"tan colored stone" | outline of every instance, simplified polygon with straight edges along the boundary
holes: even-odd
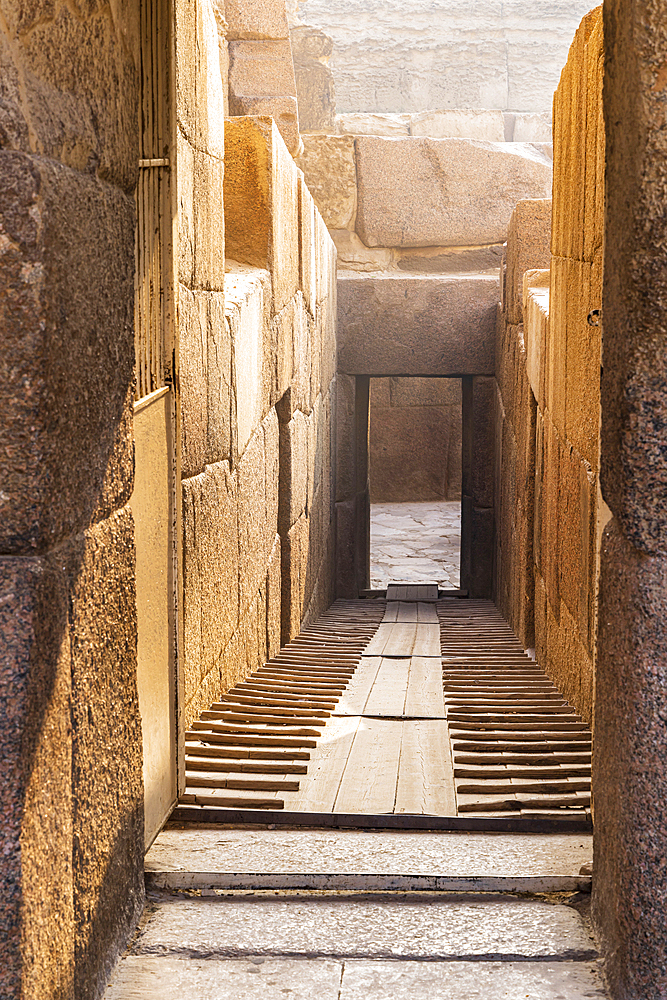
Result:
[[[356,141],[358,189],[357,231],[367,246],[401,246],[478,245],[504,241],[515,202],[523,198],[545,198],[551,192],[551,163],[537,148],[527,144],[492,143],[465,139],[430,139],[426,138],[390,139],[359,136]],[[387,177],[393,178],[391,186],[387,187]]]
[[[506,271],[503,303],[509,323],[517,324],[523,321],[523,276],[526,271],[547,268],[551,262],[551,220],[552,204],[551,199],[519,201],[513,211],[508,232],[506,258]]]
[[[393,251],[385,248],[379,249],[372,249],[365,246],[354,232],[347,229],[332,229],[331,235],[337,250],[339,269],[359,271],[385,271],[391,266],[393,258]]]
[[[526,371],[533,394],[541,407],[545,405],[543,386],[544,378],[542,367],[542,358],[546,356],[546,346],[548,334],[550,271],[546,270],[525,271],[524,278],[523,304],[524,322],[524,339],[526,354]]]
[[[365,275],[348,273],[340,276],[338,284],[338,370],[353,374],[388,375],[448,375],[493,373],[495,366],[495,325],[499,286],[496,276],[407,276],[403,274]]]
[[[289,302],[299,286],[298,171],[275,125],[270,118],[227,118],[225,127],[227,139],[224,193],[227,255],[235,260],[267,269],[271,272],[273,291],[273,311],[278,312]]]
[[[222,79],[221,70],[219,32],[213,5],[178,3],[175,7],[175,27],[174,36],[178,85],[176,89],[176,113],[179,130],[192,149],[220,159],[224,158],[224,126],[226,79]]]
[[[231,335],[234,360],[234,378],[235,396],[233,409],[236,426],[236,449],[238,455],[242,455],[255,428],[263,419],[265,402],[264,381],[265,345],[267,334],[265,330],[266,316],[264,299],[267,275],[265,271],[247,268],[243,271],[227,272],[225,283],[225,309]]]
[[[308,564],[309,521],[304,513],[294,524],[282,542],[282,574],[283,600],[282,631],[283,643],[287,642],[300,632],[306,586],[306,576]]]
[[[460,379],[452,378],[393,378],[387,381],[390,394],[390,405],[394,407],[410,407],[433,406],[441,407],[461,405],[461,384]]]
[[[345,229],[353,223],[356,206],[357,185],[355,159],[355,142],[352,136],[306,135],[302,137],[304,150],[298,161],[299,167],[303,170],[305,181],[328,228],[333,229]]]
[[[316,273],[318,256],[316,246],[316,238],[317,230],[315,220],[315,203],[302,174],[299,174],[298,182],[299,192],[299,262],[300,284],[306,308],[312,315],[315,311],[317,296],[317,282]]]
[[[502,110],[448,110],[421,111],[421,113],[410,115],[409,134],[413,136],[424,136],[434,138],[449,138],[453,137],[501,142],[505,142],[505,126]]]
[[[513,114],[513,122],[512,141],[519,142],[539,142],[552,143],[552,115],[551,111],[527,113],[518,112]]]
[[[234,41],[229,44],[229,107],[231,116],[269,115],[273,117],[290,152],[295,155],[300,150],[295,76],[289,39],[266,41]]]
[[[298,99],[300,128],[304,132],[317,131],[331,133],[335,132],[335,90],[333,74],[328,66],[333,47],[332,39],[320,30],[309,25],[302,24],[291,28],[290,35]]]
[[[276,535],[267,568],[266,591],[266,647],[267,659],[278,654],[281,644],[281,604],[282,598],[281,575],[281,543],[279,535]]]
[[[434,274],[483,272],[498,269],[502,264],[505,254],[504,244],[492,244],[487,246],[471,247],[427,247],[393,251],[398,270],[416,273],[430,273]]]
[[[225,15],[227,22],[229,40],[245,40],[286,39],[290,37],[285,6],[285,0],[225,0]]]
[[[265,581],[267,559],[273,544],[277,525],[269,515],[267,508],[267,489],[265,444],[263,427],[259,425],[238,464],[239,530],[239,576],[240,606],[243,614],[251,606],[260,587]]]
[[[305,308],[301,294],[298,293],[294,303],[294,308],[292,334],[292,368],[291,389],[292,405],[307,413],[311,408],[311,366],[317,363],[315,347],[313,340],[314,327]]]
[[[278,524],[281,536],[285,537],[301,515],[305,513],[308,499],[308,481],[312,457],[309,453],[308,443],[310,422],[300,410],[295,410],[291,420],[280,425],[281,475],[281,489]]]
[[[402,114],[344,113],[336,116],[336,124],[338,133],[346,135],[366,135],[400,137],[410,135],[410,115]]]

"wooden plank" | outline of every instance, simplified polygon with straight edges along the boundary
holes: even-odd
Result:
[[[439,661],[431,657],[413,656],[410,660],[408,681],[404,712],[405,716],[426,716],[443,717],[445,713],[444,698]]]
[[[353,741],[335,802],[334,811],[344,813],[392,813],[394,809],[400,756],[402,723],[391,720],[361,719]]]
[[[397,623],[390,624],[381,624],[365,651],[365,655],[377,655],[407,657],[414,655],[440,657],[440,648],[438,628],[434,625],[423,625],[416,623]]]
[[[438,720],[415,720],[402,722],[401,747],[395,809],[395,813],[401,813],[456,816],[456,802],[452,767],[446,723]]]
[[[301,778],[299,791],[285,798],[291,811],[307,812],[332,812],[350,750],[360,722],[360,718],[337,718],[333,717],[328,722],[316,749],[312,753],[307,775]]]
[[[363,657],[357,670],[334,710],[334,715],[341,715],[360,716],[364,714],[368,698],[375,681],[383,658],[379,657]]]
[[[405,713],[405,704],[408,685],[410,665],[410,659],[382,658],[374,683],[367,698],[364,715],[371,716],[385,716],[402,717]]]

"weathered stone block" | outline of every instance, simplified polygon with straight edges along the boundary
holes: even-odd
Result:
[[[300,292],[295,299],[294,306],[291,344],[292,348],[292,364],[291,395],[292,405],[306,413],[310,413],[311,405],[311,366],[318,363],[313,339],[314,327],[305,308]]]
[[[372,503],[424,500],[441,500],[447,498],[447,470],[450,445],[450,424],[449,413],[446,409],[430,406],[408,407],[375,407],[371,405],[370,440],[369,439],[371,498]]]
[[[550,271],[546,270],[526,271],[524,277],[523,305],[524,325],[524,339],[526,354],[526,371],[533,394],[542,408],[545,406],[544,385],[545,378],[542,359],[546,358],[549,316]]]
[[[523,322],[523,277],[526,271],[548,268],[551,262],[551,221],[552,203],[550,199],[519,201],[512,214],[509,226],[507,241],[504,305],[508,323],[517,324]]]
[[[267,320],[264,297],[265,291],[265,272],[254,269],[238,269],[226,274],[225,287],[225,308],[231,336],[234,361],[235,413],[237,454],[242,455],[255,428],[263,419],[265,402],[264,383],[265,342],[267,335],[265,328]]]
[[[549,197],[551,190],[551,161],[531,144],[492,143],[465,139],[435,139],[411,137],[399,140],[371,137],[356,137],[358,192],[357,231],[367,246],[459,246],[487,244],[504,241],[514,205],[521,199]],[[392,177],[391,187],[387,187],[387,177]]]
[[[596,587],[594,550],[596,518],[597,479],[592,468],[572,446],[562,448],[560,456],[559,483],[559,534],[560,542],[559,563],[560,573],[559,590],[562,600],[568,607],[581,643],[591,651],[593,605]]]
[[[394,251],[397,266],[400,270],[421,273],[445,274],[482,272],[501,268],[505,254],[504,244],[493,244],[488,246],[455,248],[440,247],[436,248],[416,248],[408,251],[400,250]],[[367,254],[387,252],[367,250]]]
[[[453,378],[393,378],[387,381],[390,397],[390,405],[394,407],[413,407],[430,406],[434,407],[461,406],[461,383],[459,379]],[[381,383],[386,380],[376,380]]]
[[[389,269],[394,256],[392,250],[384,248],[380,249],[368,248],[361,241],[355,232],[345,229],[338,230],[333,229],[330,234],[335,244],[338,258],[338,266],[340,270],[369,271],[383,271]]]
[[[520,112],[505,114],[506,119],[512,118],[512,130],[511,141],[520,142],[540,142],[551,143],[553,139],[552,132],[552,115],[551,111],[526,113]]]
[[[453,276],[357,275],[348,272],[338,280],[339,372],[379,375],[448,375],[493,373],[495,364],[495,320],[499,289],[496,276]]]
[[[266,41],[234,41],[229,44],[229,107],[231,116],[246,115],[270,115],[274,118],[287,147],[292,154],[297,154],[300,149],[295,76],[289,39]]]
[[[410,135],[437,138],[449,138],[453,137],[500,142],[505,142],[505,126],[502,111],[496,110],[446,110],[424,111],[410,116]]]
[[[285,0],[225,0],[225,15],[228,27],[228,40],[236,40],[285,39],[290,38],[285,5]]]
[[[240,607],[243,614],[250,607],[265,579],[267,562],[277,530],[277,509],[273,518],[267,504],[267,481],[264,431],[261,424],[254,433],[238,466],[239,530],[239,571]]]
[[[407,114],[347,113],[336,115],[337,130],[340,134],[353,135],[366,135],[400,137],[409,135],[411,116]]]
[[[282,585],[283,589],[282,644],[288,642],[300,631],[306,588],[306,575],[308,570],[309,520],[304,513],[297,521],[282,540]]]
[[[219,32],[212,4],[176,4],[174,35],[178,84],[176,88],[176,114],[179,130],[193,149],[222,160],[224,156],[224,125],[226,84],[221,75]]]
[[[178,259],[179,279],[186,287],[220,291],[224,285],[225,249],[223,187],[224,163],[222,157],[213,156],[192,146],[179,130],[177,138],[177,152],[179,167],[177,174],[177,193],[179,210],[178,225]]]
[[[315,203],[302,174],[298,177],[299,201],[299,264],[300,286],[306,307],[312,316],[315,312],[317,296],[317,284],[316,273],[318,257],[316,247],[317,230],[315,220]]]
[[[542,360],[544,376],[544,398],[548,412],[561,438],[566,439],[567,343],[568,293],[569,261],[565,258],[553,256],[551,262],[550,273],[549,318],[545,354]]]
[[[355,139],[351,136],[315,135],[306,135],[302,137],[304,150],[297,163],[304,172],[305,181],[328,228],[333,229],[346,229],[353,221],[356,208],[357,184],[355,157]]]
[[[283,142],[276,126],[269,117],[254,118],[231,118],[226,121],[226,146],[224,198],[225,206],[226,252],[230,258],[259,267],[268,268],[271,273],[273,292],[273,312],[279,312],[296,293],[299,282],[298,171]]]
[[[300,128],[303,132],[316,131],[335,132],[335,89],[333,75],[328,65],[333,47],[332,39],[319,29],[303,24],[292,28],[290,34],[297,92]]]
[[[134,200],[93,177],[43,159],[5,150],[0,153],[0,185],[4,193],[0,216],[4,252],[0,264],[0,323],[3,333],[2,386],[0,390],[0,421],[5,428],[0,463],[3,496],[0,541],[5,554],[47,549],[128,502],[133,483],[132,401],[134,376],[133,289],[134,257]]]
[[[554,318],[566,322],[566,346],[565,425],[567,438],[597,472],[599,461],[600,409],[600,375],[602,360],[602,327],[589,325],[587,318],[591,310],[600,308],[601,294],[596,288],[594,265],[585,262],[571,260],[566,263],[567,273],[564,304],[554,301]]]
[[[280,424],[280,490],[278,524],[280,535],[285,537],[298,518],[305,512],[308,495],[309,461],[309,451],[308,447],[309,429],[307,417],[297,409],[289,422]]]

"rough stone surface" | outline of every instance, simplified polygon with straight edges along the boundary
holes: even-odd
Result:
[[[494,244],[489,246],[471,247],[456,247],[419,248],[412,250],[395,250],[396,265],[399,270],[420,273],[444,274],[459,273],[469,273],[496,270],[502,265],[505,254],[504,245]],[[374,251],[379,254],[384,251]]]
[[[5,430],[0,462],[2,526],[0,536],[3,553],[42,552],[127,503],[133,484],[133,451],[131,421],[131,393],[134,359],[132,306],[134,209],[130,199],[107,183],[47,160],[5,150],[0,153],[0,176],[4,193],[0,222],[4,250],[1,263],[3,350],[3,384],[0,396],[0,421]]]
[[[437,110],[423,112],[410,116],[410,135],[415,136],[424,136],[434,138],[443,138],[454,137],[501,142],[505,142],[505,124],[502,111],[482,110]]]
[[[281,40],[235,41],[229,43],[229,109],[231,115],[272,115],[290,152],[296,154],[300,149],[296,85],[289,38]]]
[[[551,199],[519,201],[513,211],[508,230],[506,258],[506,271],[503,301],[508,323],[517,324],[523,322],[523,279],[526,271],[551,267],[551,222],[552,204]]]
[[[436,581],[441,589],[458,589],[460,580],[461,503],[457,501],[378,503],[371,503],[370,534],[371,538],[370,561],[371,589],[385,589],[390,582],[399,580],[409,582],[422,583],[426,580]]]
[[[353,275],[349,273],[340,277],[338,282],[339,370],[347,373],[381,375],[447,375],[492,373],[495,365],[495,316],[499,294],[497,277],[491,276],[445,277],[392,275]]]
[[[590,7],[586,0],[572,0],[540,8],[538,19],[523,3],[480,2],[464,4],[443,0],[421,0],[408,6],[401,0],[362,0],[352,5],[346,0],[307,0],[307,20],[327,32],[334,39],[333,69],[340,112],[419,112],[427,108],[497,108],[540,113],[549,109],[575,29]]]
[[[355,233],[346,229],[337,230],[333,228],[331,235],[336,247],[338,258],[339,270],[370,271],[384,271],[392,264],[393,256],[391,249],[374,249],[366,247]]]
[[[547,198],[551,191],[551,162],[539,149],[529,144],[494,143],[464,139],[433,139],[412,137],[402,140],[367,137],[356,138],[358,189],[357,233],[368,246],[458,246],[486,244],[504,241],[513,208],[521,198]],[[392,177],[391,189],[387,188],[386,177]]]
[[[227,24],[227,36],[229,40],[247,39],[258,40],[289,39],[289,30],[284,0],[241,0],[225,0],[224,7]]]
[[[356,208],[357,186],[354,139],[350,136],[316,135],[310,136],[306,135],[302,137],[304,150],[298,161],[298,165],[303,171],[305,181],[328,228],[336,230],[347,228],[353,221]]]
[[[227,893],[215,899],[194,899],[186,901],[166,899],[157,909],[134,946],[133,953],[145,955],[174,950],[194,956],[200,954],[236,957],[243,955],[271,956],[286,955],[371,957],[378,958],[453,958],[466,956],[502,960],[557,957],[572,960],[591,960],[597,952],[576,911],[538,901],[494,896],[449,898],[440,894],[398,894],[390,896],[332,896],[312,894],[306,897],[285,892],[254,899]]]
[[[305,25],[300,25],[291,29],[290,34],[298,102],[300,131],[305,132],[312,131],[335,132],[335,118],[336,104],[334,80],[329,65],[329,60],[332,50],[332,40],[321,30]]]
[[[531,113],[523,113],[519,112],[512,115],[512,131],[511,140],[519,142],[552,142],[552,115],[550,111]],[[510,117],[506,113],[506,120]]]
[[[358,113],[337,114],[336,119],[337,131],[342,134],[355,135],[366,135],[399,137],[410,135],[411,115]]]

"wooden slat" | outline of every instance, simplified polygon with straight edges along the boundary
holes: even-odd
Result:
[[[403,722],[401,729],[401,752],[394,812],[401,813],[452,816],[457,814],[451,758],[446,726],[439,720],[416,720]]]
[[[372,688],[367,699],[364,714],[368,716],[384,716],[400,717],[405,714],[405,704],[409,677],[410,659],[383,658],[383,656]]]
[[[299,792],[289,799],[289,807],[291,811],[314,812],[333,812],[342,777],[360,720],[359,718],[334,718],[328,721],[324,734],[312,756],[307,775],[300,780]]]
[[[345,813],[390,813],[394,811],[400,756],[402,723],[390,720],[361,719],[352,744],[335,802],[334,811]]]
[[[409,672],[404,711],[405,716],[433,716],[439,718],[444,717],[445,711],[444,697],[440,671],[439,661],[430,657],[412,656],[409,662]]]

